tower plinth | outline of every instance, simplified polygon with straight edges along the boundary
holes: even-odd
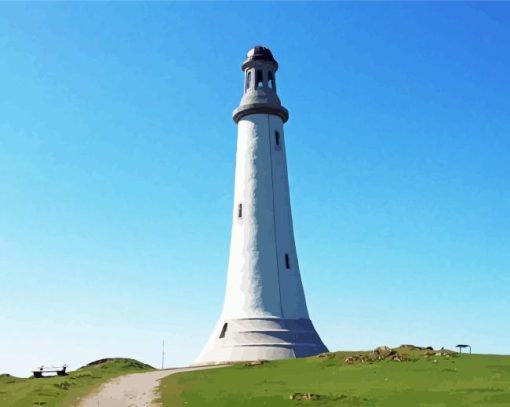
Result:
[[[288,111],[282,105],[276,91],[276,74],[278,64],[268,48],[257,46],[249,51],[242,67],[244,74],[244,92],[239,106],[233,111],[233,118],[238,127],[234,203],[227,284],[222,314],[206,346],[193,364],[210,364],[235,361],[268,360],[309,356],[327,351],[309,317],[303,288],[295,245],[290,200],[283,124],[289,119]]]

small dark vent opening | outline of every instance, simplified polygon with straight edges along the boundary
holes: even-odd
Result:
[[[286,253],[285,256],[285,265],[286,269],[290,269],[290,259],[289,254]]]
[[[238,218],[242,218],[243,214],[243,207],[241,202],[238,206]]]
[[[223,338],[225,337],[228,326],[228,323],[224,323],[223,327],[222,328],[221,332],[219,336],[219,338]]]

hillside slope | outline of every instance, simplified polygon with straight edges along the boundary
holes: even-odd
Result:
[[[163,379],[160,388],[164,406],[289,406],[293,405],[410,407],[417,406],[510,406],[510,356],[456,354],[446,350],[434,351],[429,348],[421,348],[408,345],[394,349],[382,347],[375,352],[336,352],[308,358],[270,362],[259,364],[238,364],[222,369],[182,373]]]
[[[76,405],[79,399],[109,379],[126,374],[154,370],[151,366],[132,359],[118,358],[100,360],[89,364],[65,376],[36,379],[32,378],[23,379],[5,375],[0,375],[0,407],[27,407],[31,406],[64,407]]]

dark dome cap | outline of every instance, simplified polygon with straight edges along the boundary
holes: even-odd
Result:
[[[271,52],[269,48],[263,46],[257,45],[248,51],[247,55],[247,59],[243,63],[243,70],[246,64],[251,61],[256,60],[271,62],[278,66],[278,65]]]

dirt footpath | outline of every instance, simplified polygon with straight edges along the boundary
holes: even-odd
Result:
[[[111,380],[102,385],[97,392],[83,399],[78,406],[81,407],[154,407],[160,404],[153,402],[158,396],[156,391],[159,384],[159,380],[169,375],[180,372],[218,367],[220,366],[211,366],[209,367],[180,368],[155,371],[151,372],[131,374],[125,375]]]

